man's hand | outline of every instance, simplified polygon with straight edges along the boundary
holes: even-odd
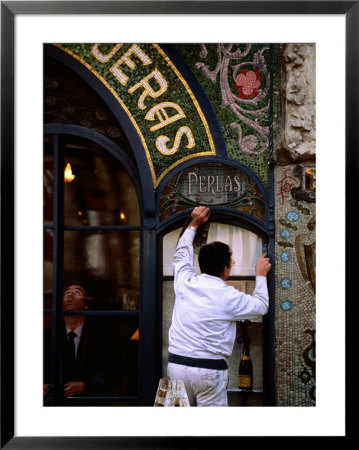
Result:
[[[64,392],[66,397],[71,397],[80,395],[85,389],[85,383],[83,382],[78,382],[72,381],[74,382],[69,382],[65,384],[64,385]]]
[[[271,266],[269,258],[267,254],[262,254],[258,259],[256,264],[255,273],[256,276],[266,276],[270,270],[271,268]]]
[[[203,206],[199,206],[194,208],[191,214],[191,221],[189,225],[195,227],[196,229],[208,221],[210,214],[210,209],[207,207]]]

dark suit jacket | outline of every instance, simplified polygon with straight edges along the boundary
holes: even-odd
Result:
[[[91,318],[86,318],[83,328],[79,346],[75,360],[69,356],[68,351],[66,331],[66,326],[63,327],[63,339],[62,372],[61,370],[62,379],[60,383],[62,389],[63,384],[70,381],[81,381],[85,382],[85,390],[81,396],[110,396],[114,395],[114,390],[122,383],[122,365],[121,350],[118,342],[111,337],[105,328],[95,323],[92,323]],[[51,329],[45,333],[44,344],[44,383],[50,383],[51,340]]]

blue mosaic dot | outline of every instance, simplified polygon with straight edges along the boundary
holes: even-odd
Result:
[[[288,239],[290,237],[290,233],[289,230],[286,229],[281,232],[281,237],[284,239]]]
[[[288,262],[290,259],[290,253],[287,251],[285,251],[281,253],[281,260],[284,262]]]
[[[284,301],[283,303],[282,301],[281,307],[284,311],[288,311],[292,309],[293,306],[291,302],[289,301]]]
[[[291,287],[292,283],[290,279],[286,278],[283,278],[281,281],[281,285],[283,289],[287,289]]]
[[[289,220],[291,222],[296,222],[299,218],[299,214],[297,212],[293,211],[289,212],[288,211],[286,218],[287,216],[287,220]]]

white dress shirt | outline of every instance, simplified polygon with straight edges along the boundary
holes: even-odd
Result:
[[[169,353],[197,358],[225,359],[229,358],[232,352],[236,335],[236,321],[243,320],[257,320],[268,311],[269,300],[266,276],[256,276],[256,284],[252,295],[246,294],[225,283],[221,278],[205,274],[196,275],[193,265],[193,240],[196,232],[187,228],[178,242],[173,262],[174,272],[174,288],[176,297],[169,334]]]
[[[74,338],[75,351],[75,355],[76,357],[77,353],[81,337],[82,334],[83,324],[82,324],[74,330],[71,330],[66,324],[66,333],[68,337],[69,332],[73,331],[74,332],[76,336]]]

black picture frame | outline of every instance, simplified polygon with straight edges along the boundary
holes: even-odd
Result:
[[[198,1],[1,1],[1,8],[1,258],[1,437],[0,448],[13,449],[73,449],[190,448],[214,446],[226,439],[222,437],[110,437],[35,437],[15,436],[14,431],[15,416],[14,393],[14,318],[15,282],[14,265],[15,261],[14,242],[14,129],[15,111],[14,104],[15,16],[21,14],[193,14],[325,14],[345,15],[346,25],[346,152],[345,156],[346,196],[346,221],[346,249],[350,235],[355,238],[355,222],[349,219],[350,205],[358,205],[358,149],[359,133],[357,133],[359,98],[357,83],[359,76],[359,1]],[[346,294],[350,287],[348,281],[352,279],[357,266],[349,264],[349,252],[346,252]],[[350,437],[349,423],[347,425],[345,439]],[[356,253],[351,241],[350,246],[352,255]],[[347,381],[349,386],[355,387],[354,382]]]

